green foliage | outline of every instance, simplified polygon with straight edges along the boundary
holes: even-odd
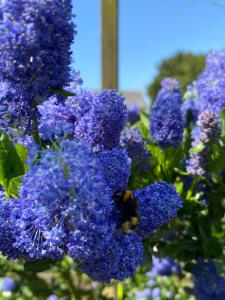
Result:
[[[15,179],[13,183],[11,180],[13,179],[23,175],[24,174],[26,169],[25,162],[27,154],[27,149],[23,146],[18,144],[16,148],[11,141],[6,133],[2,131],[0,131],[0,183],[4,188],[7,195],[8,196],[10,196],[10,191],[13,187],[14,192],[15,190]]]
[[[198,75],[203,71],[204,67],[205,55],[195,55],[191,53],[179,52],[173,56],[166,59],[161,62],[158,67],[158,71],[156,76],[153,80],[148,87],[148,93],[153,102],[154,101],[158,92],[160,88],[161,81],[166,77],[173,77],[179,81],[182,87],[183,91],[185,90],[187,85],[193,81],[197,79]]]

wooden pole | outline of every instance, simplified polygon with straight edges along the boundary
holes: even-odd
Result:
[[[101,30],[102,64],[102,89],[118,89],[118,0],[101,0]]]

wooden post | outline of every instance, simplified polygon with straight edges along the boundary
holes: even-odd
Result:
[[[102,64],[102,89],[118,89],[118,0],[101,0],[101,30]]]

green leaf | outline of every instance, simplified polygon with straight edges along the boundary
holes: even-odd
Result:
[[[202,152],[205,148],[205,145],[203,143],[199,143],[196,147],[190,149],[190,154],[194,154]]]
[[[12,178],[9,182],[9,184],[8,188],[7,193],[9,197],[17,198],[18,196],[19,188],[22,181],[23,176],[22,175],[17,177]]]
[[[54,91],[56,94],[67,97],[71,96],[75,96],[76,94],[70,92],[64,89],[60,88],[55,88]]]
[[[20,176],[24,174],[25,170],[24,165],[19,156],[13,144],[6,133],[2,131],[0,131],[0,184],[2,184],[6,192],[7,192],[9,184],[9,182],[12,178]]]
[[[39,260],[31,262],[25,262],[24,267],[24,271],[36,273],[38,272],[42,272],[47,270],[54,264],[54,260],[48,259],[42,259],[44,260]]]
[[[184,186],[183,182],[176,182],[175,185],[176,190],[178,194],[182,194],[183,190],[183,186]]]
[[[28,169],[26,162],[28,154],[28,151],[27,147],[24,146],[24,145],[17,143],[16,145],[16,149],[17,153],[21,160],[23,164],[25,171]]]

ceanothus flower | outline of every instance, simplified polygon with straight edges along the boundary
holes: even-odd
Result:
[[[225,52],[212,52],[214,53],[209,54],[206,60],[206,67],[202,74],[201,73],[198,79],[198,92],[200,99],[200,111],[202,112],[206,110],[210,110],[218,115],[225,106],[225,91],[224,93],[225,87]]]
[[[1,289],[3,293],[8,292],[12,292],[14,291],[16,287],[15,280],[11,277],[4,277],[2,280]]]
[[[141,238],[134,232],[126,233],[117,233],[112,241],[111,245],[104,249],[105,254],[102,258],[95,262],[90,261],[89,263],[84,262],[78,267],[87,274],[94,280],[96,280],[108,283],[113,279],[118,280],[123,280],[128,277],[133,276],[138,266],[142,263],[143,259],[144,251]]]
[[[29,256],[33,259],[38,259],[46,257],[57,259],[68,252],[77,261],[87,261],[96,259],[104,253],[104,249],[110,241],[115,231],[115,225],[111,219],[113,204],[110,190],[105,182],[99,169],[98,163],[89,146],[80,142],[74,141],[63,141],[57,146],[59,151],[48,150],[40,152],[40,160],[35,164],[30,166],[28,171],[23,178],[23,182],[20,189],[20,205],[17,210],[14,220],[14,226],[15,246],[22,251],[26,250]]]
[[[38,110],[40,115],[39,124],[39,130],[41,138],[45,140],[49,140],[53,141],[60,137],[70,135],[72,136],[74,132],[74,124],[76,120],[75,102],[67,101],[63,104],[59,102],[57,98],[52,96],[46,101],[41,105],[38,106]]]
[[[132,129],[126,128],[123,133],[121,137],[120,144],[122,148],[126,149],[127,152],[132,161],[132,163],[135,163],[148,162],[150,158],[150,154],[147,150],[146,148],[147,144],[147,141],[142,137],[140,132],[139,129]]]
[[[179,83],[175,80],[170,78],[166,78],[162,83],[162,87],[157,96],[156,102],[154,104],[152,108],[151,116],[150,121],[150,134],[154,142],[155,142],[163,149],[170,147],[178,147],[183,139],[183,133],[184,125],[183,118],[181,110],[181,103],[182,97],[180,88]]]
[[[219,275],[216,269],[216,267],[213,261],[210,260],[206,261],[202,260],[204,259],[199,259],[196,266],[194,270],[195,284],[195,295],[197,300],[220,300],[224,299],[225,293],[225,278]]]
[[[85,91],[81,91],[75,99],[77,106],[76,117],[77,115],[77,123],[74,130],[74,136],[77,138],[82,138],[86,141],[91,145],[93,150],[97,152],[113,148],[118,146],[121,132],[125,125],[127,121],[127,112],[126,107],[124,103],[124,97],[119,94],[114,90],[106,90],[99,94],[93,93]]]
[[[140,109],[137,104],[133,103],[135,104],[130,104],[132,105],[128,106],[128,122],[132,125],[137,122],[140,118]]]
[[[20,204],[18,200],[16,199],[10,199],[6,201],[5,196],[3,192],[1,192],[0,207],[0,250],[1,254],[8,257],[8,258],[13,259],[21,258],[25,256],[25,251],[21,251],[14,247],[15,238],[13,232],[14,225],[12,217],[12,214]]]
[[[130,170],[131,166],[130,160],[128,156],[126,151],[118,148],[114,148],[114,149],[101,152],[98,154],[97,159],[99,163],[99,167],[102,172],[104,179],[114,194],[118,192],[123,192],[126,190],[131,172]]]
[[[64,104],[59,104],[56,98],[52,98],[39,107],[40,119],[40,126],[39,126],[41,134],[44,139],[56,139],[61,136],[73,134],[75,138],[82,139],[91,145],[92,149],[97,152],[114,148],[114,147],[118,146],[121,132],[127,121],[127,114],[126,107],[124,103],[124,98],[114,90],[105,91],[100,94],[98,94],[84,90],[77,91],[75,96],[67,98]]]
[[[6,0],[0,2],[0,80],[3,82],[7,81],[13,86],[18,86],[23,96],[22,104],[12,97],[7,99],[6,103],[17,112],[23,114],[30,116],[33,111],[33,107],[52,94],[55,87],[60,88],[67,84],[70,78],[71,51],[70,47],[73,41],[75,32],[72,20],[72,5],[71,0],[19,0]]]
[[[184,100],[182,104],[181,109],[183,115],[184,123],[187,124],[191,121],[194,123],[196,123],[198,117],[199,111],[199,105],[200,103],[197,88],[197,83],[195,80],[193,83],[187,86],[187,91],[186,91],[184,96]]]
[[[166,257],[160,258],[153,256],[152,263],[152,268],[150,272],[148,273],[148,277],[151,273],[151,277],[153,274],[154,276],[158,275],[165,276],[169,276],[174,273],[179,273],[181,270],[179,265],[170,257]]]
[[[196,147],[201,144],[204,146],[203,151],[196,153],[191,153],[189,158],[187,161],[186,168],[187,172],[191,175],[196,175],[200,176],[205,174],[208,161],[210,153],[210,149],[209,147],[211,143],[218,143],[221,132],[221,129],[219,125],[219,120],[218,116],[214,113],[210,111],[204,111],[198,116],[197,126],[193,129],[192,134],[193,143],[192,141],[192,147]]]
[[[177,215],[178,210],[182,207],[182,203],[180,197],[176,191],[173,185],[164,182],[160,183],[155,183],[151,185],[138,190],[134,192],[134,198],[137,203],[137,213],[139,220],[138,233],[145,237],[158,228],[165,224],[169,223],[169,221]]]
[[[58,300],[59,299],[58,296],[54,295],[50,295],[46,300]]]

